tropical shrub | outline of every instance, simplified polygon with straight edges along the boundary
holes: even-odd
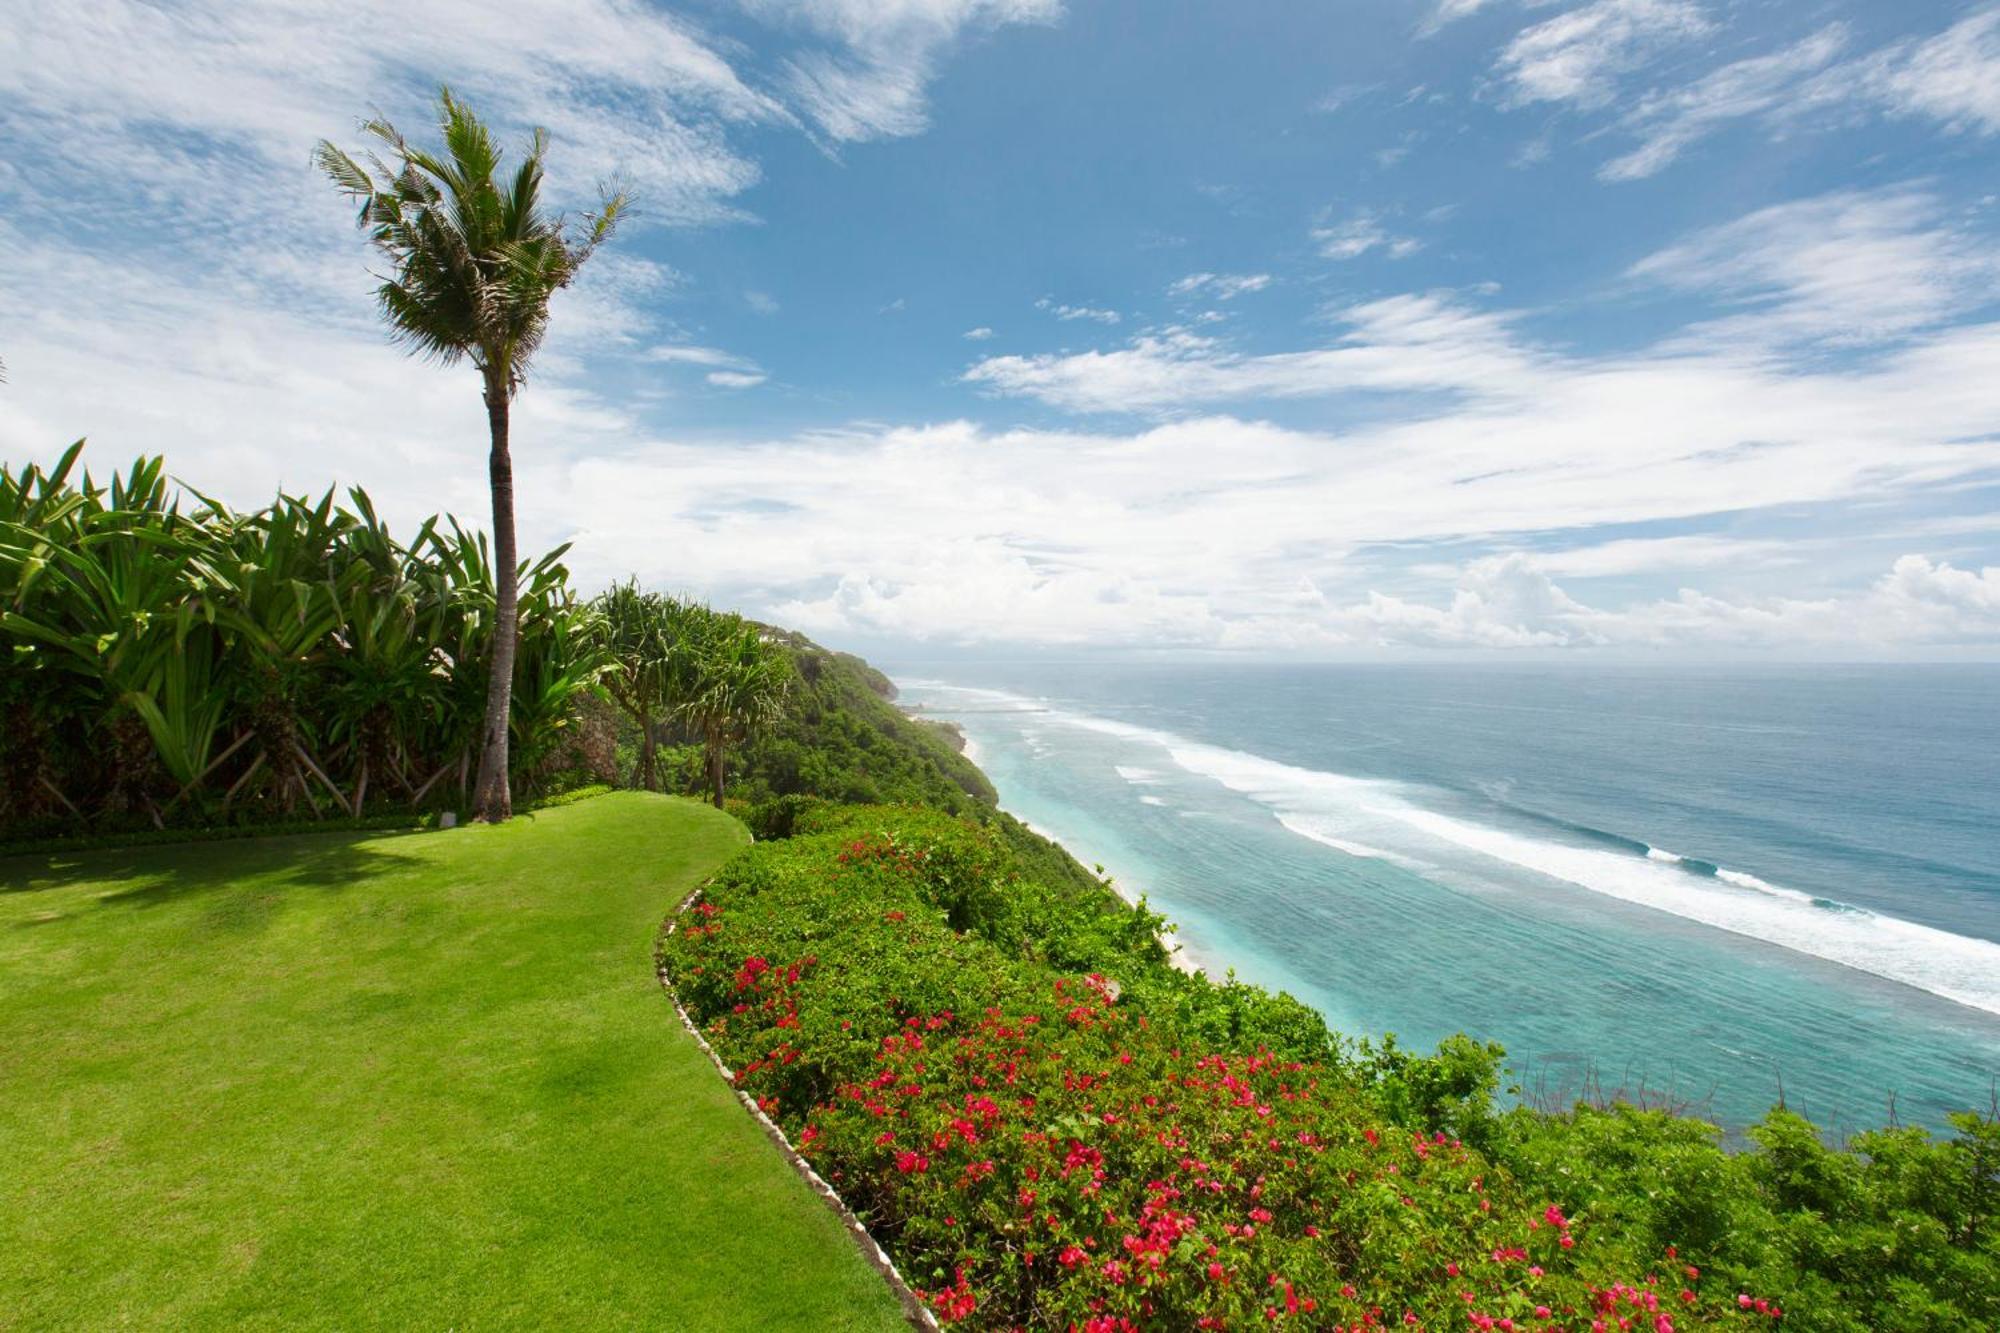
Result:
[[[0,824],[12,835],[335,817],[463,802],[478,749],[496,594],[486,540],[447,521],[426,521],[407,542],[394,537],[361,490],[349,492],[350,506],[283,496],[249,514],[169,484],[161,459],[143,457],[105,486],[78,472],[80,442],[50,468],[0,469],[0,673]],[[563,772],[587,776],[594,768],[573,755],[580,709],[606,664],[594,610],[571,593],[561,548],[523,566],[511,717],[516,782],[528,796],[547,791]]]
[[[727,864],[661,945],[666,974],[735,1077],[868,1223],[942,1322],[989,1328],[1354,1328],[1666,1330],[1711,1327],[1971,1329],[1993,1327],[1995,1129],[1982,1120],[1946,1144],[1907,1130],[1833,1150],[1794,1117],[1772,1116],[1754,1153],[1724,1153],[1709,1126],[1625,1109],[1552,1116],[1492,1104],[1498,1052],[1460,1038],[1433,1055],[1348,1045],[1290,998],[1181,974],[1164,958],[1153,913],[1118,902],[1108,889],[1029,877],[1002,831],[920,809],[844,809],[818,804],[790,809],[790,839],[758,844]]]
[[[986,817],[997,799],[989,779],[954,747],[940,729],[915,720],[894,706],[895,689],[888,679],[857,657],[828,650],[793,632],[762,625],[763,637],[791,660],[791,683],[776,713],[748,743],[734,751],[734,782],[753,803],[785,795],[808,794],[845,804],[903,803],[928,805],[955,813]]]

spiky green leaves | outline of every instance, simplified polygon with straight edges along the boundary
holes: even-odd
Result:
[[[359,161],[326,140],[316,148],[315,162],[341,192],[358,202],[357,224],[392,265],[376,290],[379,306],[395,337],[414,353],[449,365],[467,357],[510,394],[519,386],[547,332],[549,300],[571,281],[630,205],[623,193],[606,192],[599,210],[576,225],[544,208],[541,199],[548,136],[537,129],[512,177],[501,174],[503,156],[488,128],[448,88],[440,90],[437,126],[442,153],[415,147],[387,120],[372,119],[361,128],[382,147]]]

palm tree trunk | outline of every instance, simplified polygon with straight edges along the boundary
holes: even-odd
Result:
[[[659,791],[659,782],[657,768],[657,741],[652,720],[649,715],[641,714],[642,737],[639,770],[640,784],[643,789],[649,791]]]
[[[518,577],[509,432],[509,378],[505,367],[487,367],[485,393],[491,443],[489,466],[493,513],[494,559],[497,598],[489,665],[489,679],[479,772],[474,795],[474,819],[491,823],[503,822],[512,815],[509,775],[509,721],[518,624]]]
[[[725,769],[723,743],[721,736],[711,732],[708,744],[708,756],[713,804],[719,810],[724,808]]]

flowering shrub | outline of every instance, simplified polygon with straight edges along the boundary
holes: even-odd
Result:
[[[1704,1278],[1699,1264],[1663,1247],[1646,1251],[1521,1182],[1457,1136],[1390,1118],[1380,1086],[1321,1029],[1300,1039],[1291,1002],[1179,976],[1163,964],[1152,919],[1103,896],[1085,903],[1022,881],[992,835],[934,814],[877,810],[801,817],[802,837],[750,849],[727,867],[662,948],[668,975],[736,1078],[862,1216],[942,1322],[989,1328],[1345,1328],[1672,1330],[1714,1326],[1776,1327],[1783,1302]],[[1082,976],[1050,963],[1050,956],[1092,955],[1110,965]],[[1220,1027],[1274,1039],[1227,1046],[1207,1039]]]

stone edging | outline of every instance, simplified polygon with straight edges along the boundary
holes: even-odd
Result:
[[[899,1301],[905,1318],[913,1327],[935,1333],[941,1325],[905,1281],[889,1254],[875,1239],[838,1193],[795,1148],[781,1127],[760,1109],[753,1098],[737,1085],[731,1073],[687,1013],[663,965],[658,967],[658,978],[688,1033],[693,1037],[742,1106],[777,1147],[791,1166],[834,1211],[865,1258],[881,1275]],[[670,937],[678,928],[682,915],[703,895],[704,884],[678,905],[663,934]]]

